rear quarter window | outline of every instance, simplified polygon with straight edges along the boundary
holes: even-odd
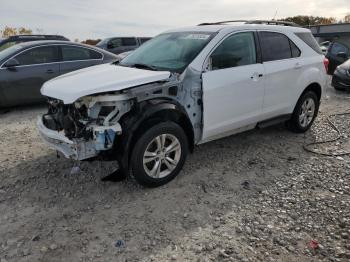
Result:
[[[316,52],[319,54],[323,54],[321,49],[319,45],[316,40],[311,33],[307,32],[299,32],[294,34],[298,37],[310,47]]]

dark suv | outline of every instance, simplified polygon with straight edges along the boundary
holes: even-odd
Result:
[[[70,41],[69,39],[63,36],[57,35],[18,35],[14,36],[11,36],[7,38],[4,39],[0,39],[0,51],[1,51],[9,47],[19,43],[32,41],[47,40],[53,40]]]
[[[326,56],[329,60],[329,65],[328,72],[329,74],[333,74],[338,66],[342,64],[349,59],[350,59],[350,40],[346,41],[336,41],[332,43],[331,44],[328,49]]]

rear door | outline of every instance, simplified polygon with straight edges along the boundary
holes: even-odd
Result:
[[[60,45],[61,54],[61,58],[62,62],[60,63],[59,68],[60,74],[64,74],[73,71],[94,65],[101,64],[103,60],[103,56],[100,52],[87,48],[79,46],[69,45]]]
[[[261,114],[264,94],[264,67],[259,61],[256,43],[257,42],[253,32],[239,32],[231,35],[224,39],[211,54],[209,58],[209,66],[206,72],[202,73],[203,89],[203,135],[202,140],[206,141],[234,133],[235,129],[248,126],[258,122]]]
[[[19,65],[10,69],[0,69],[1,78],[0,76],[1,82],[0,84],[2,91],[10,105],[15,105],[36,102],[44,99],[40,92],[43,83],[59,75],[59,64],[57,63],[59,58],[57,46],[40,46],[25,51],[13,57],[19,62]]]
[[[291,105],[295,100],[290,98],[293,96],[298,77],[300,76],[303,65],[300,58],[301,52],[297,46],[285,35],[278,32],[264,31],[260,31],[259,36],[262,54],[263,64],[265,71],[265,93],[263,109],[263,113],[264,119],[272,118],[278,116],[290,113],[289,112]]]

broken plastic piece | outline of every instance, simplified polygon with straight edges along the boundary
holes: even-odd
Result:
[[[313,249],[318,249],[319,247],[319,243],[315,240],[311,240],[309,244],[309,246]]]

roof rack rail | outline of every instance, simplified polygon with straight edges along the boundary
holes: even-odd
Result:
[[[198,24],[198,26],[211,25],[220,25],[228,23],[241,22],[245,23],[246,24],[260,24],[275,25],[292,26],[296,27],[300,27],[301,26],[293,22],[284,21],[274,20],[229,20],[227,21],[222,21],[210,23],[204,23]]]
[[[226,21],[222,21],[209,23],[207,22],[199,24],[198,25],[198,26],[213,25],[218,25],[227,23],[242,22],[246,23],[250,21],[248,20],[230,20]]]

